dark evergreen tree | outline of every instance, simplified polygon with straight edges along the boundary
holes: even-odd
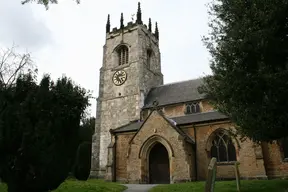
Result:
[[[212,75],[208,76],[204,78],[204,86],[200,87],[199,91],[205,93],[215,107],[217,109],[231,118],[232,121],[236,123],[239,133],[256,141],[270,141],[282,138],[288,136],[288,123],[287,119],[288,115],[288,48],[288,0],[255,0],[251,1],[245,0],[216,0],[210,6],[210,15],[212,19],[209,24],[211,29],[211,33],[203,39],[212,57],[211,63]]]
[[[94,133],[95,127],[95,117],[84,117],[81,121],[81,123],[79,131],[79,137],[77,154],[76,155],[73,164],[74,165],[71,170],[70,175],[72,178],[76,178],[77,179],[81,178],[80,180],[87,180],[82,178],[87,178],[88,178],[90,174],[91,165],[91,152],[92,148],[90,148],[90,152],[88,149],[87,151],[87,147],[92,147],[92,137]],[[85,165],[89,160],[89,164]],[[86,145],[90,143],[90,146]],[[83,144],[85,143],[84,147],[83,148]],[[83,175],[87,176],[83,177]],[[78,155],[81,154],[81,156]],[[81,145],[82,147],[79,146]]]
[[[91,142],[87,142],[85,141],[80,144],[78,148],[76,158],[76,162],[74,168],[74,175],[76,179],[81,180],[86,180],[89,178],[91,167],[92,144]]]
[[[91,166],[91,162],[92,138],[95,128],[95,117],[91,117],[87,118],[82,118],[81,123],[79,131],[79,146],[77,152],[73,169],[73,175],[74,175],[76,179],[82,180],[86,180],[89,178]]]
[[[80,139],[83,141],[91,141],[91,138],[94,133],[95,127],[95,121],[96,121],[95,117],[87,117],[89,118],[84,118],[81,120],[80,133],[81,131],[80,135]]]
[[[22,191],[39,192],[52,190],[58,187],[67,177],[72,167],[78,147],[80,122],[85,109],[89,104],[89,99],[90,95],[83,89],[73,84],[71,80],[65,77],[58,79],[55,83],[51,81],[49,76],[44,76],[39,85],[37,84],[35,79],[30,74],[18,77],[15,84],[6,88],[0,87],[0,93],[1,97],[0,106],[3,109],[0,114],[0,177],[2,181],[8,185],[8,192],[20,192]]]

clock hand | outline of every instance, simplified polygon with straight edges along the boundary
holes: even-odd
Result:
[[[118,75],[118,77],[117,75],[118,79],[122,79],[123,77],[123,75]]]
[[[120,83],[122,80],[122,75],[118,75],[117,78],[117,79]]]

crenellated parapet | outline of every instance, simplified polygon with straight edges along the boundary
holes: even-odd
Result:
[[[140,2],[138,2],[138,7],[136,17],[136,21],[129,21],[125,26],[125,23],[123,13],[121,13],[120,20],[120,26],[118,27],[114,27],[111,31],[110,16],[108,13],[108,17],[106,25],[106,31],[107,39],[112,38],[116,36],[122,34],[120,33],[125,33],[130,32],[139,28],[140,26],[146,34],[151,36],[152,37],[157,41],[159,40],[159,34],[158,25],[156,21],[155,24],[155,29],[153,33],[152,29],[152,25],[151,18],[149,18],[148,27],[147,26],[147,25],[143,23],[142,18],[142,14]]]

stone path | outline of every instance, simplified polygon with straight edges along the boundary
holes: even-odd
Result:
[[[125,192],[149,192],[147,191],[155,186],[157,185],[155,184],[125,184],[123,185],[128,187],[129,188],[124,191]]]

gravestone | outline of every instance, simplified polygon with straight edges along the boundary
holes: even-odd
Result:
[[[240,192],[240,180],[239,165],[240,163],[239,162],[235,162],[235,167],[234,165],[235,171],[236,183],[237,187],[237,191]]]
[[[210,162],[208,168],[208,174],[205,187],[205,192],[214,192],[215,181],[216,177],[217,165],[216,166],[217,161],[215,157],[213,157]]]

